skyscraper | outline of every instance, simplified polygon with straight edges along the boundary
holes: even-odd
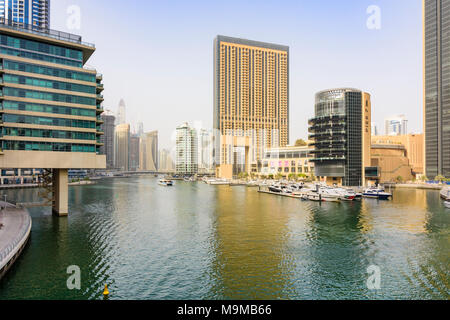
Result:
[[[212,132],[201,128],[198,132],[198,169],[200,173],[209,173],[214,172],[213,163],[213,156],[214,138]]]
[[[214,122],[215,135],[237,137],[249,137],[252,146],[250,150],[245,152],[249,158],[244,161],[254,164],[262,157],[264,148],[286,146],[289,142],[289,47],[286,46],[229,37],[218,35],[214,41]],[[223,140],[239,141],[235,139],[225,139],[216,136],[216,161],[220,162],[217,174],[229,178],[235,171],[230,160],[235,158],[235,148],[240,146],[223,144]]]
[[[371,127],[371,132],[373,136],[377,136],[379,135],[378,124],[374,122],[372,122]]]
[[[450,178],[450,48],[448,45],[450,42],[450,4],[448,0],[424,0],[424,75],[424,115],[425,137],[425,162],[426,174],[429,178],[433,178],[438,175],[443,175]]]
[[[100,142],[102,145],[100,148],[100,154],[106,155],[106,165],[108,170],[114,167],[114,138],[115,122],[115,118],[113,114],[109,111],[105,111],[101,116],[101,120],[104,122],[101,125],[101,131],[105,134],[100,137]]]
[[[121,99],[119,103],[117,117],[117,123],[118,125],[127,123],[126,122],[126,107],[125,103],[123,99]]]
[[[0,19],[6,21],[10,24],[20,25],[20,26],[29,28],[36,27],[46,29],[50,29],[50,0],[0,0]]]
[[[116,126],[115,131],[115,142],[114,140],[115,145],[114,149],[115,159],[115,168],[124,171],[129,171],[130,155],[130,151],[129,147],[130,139],[130,124],[121,124]]]
[[[396,116],[393,116],[385,119],[385,135],[404,135],[408,134],[408,129],[407,127],[408,121],[404,115],[400,115]]]
[[[310,126],[309,130],[311,134],[309,138],[314,141],[311,145],[316,149],[312,152],[315,157],[311,160],[315,165],[315,175],[323,179],[328,183],[349,186],[365,186],[365,168],[371,166],[371,100],[369,94],[356,89],[343,88],[323,91],[316,94],[315,111],[315,117],[309,121]]]
[[[191,175],[197,174],[198,170],[198,160],[197,141],[197,137],[196,130],[190,127],[189,127],[188,123],[184,123],[184,124],[176,128],[176,174]]]
[[[130,135],[129,146],[129,170],[132,171],[136,171],[139,169],[140,165],[140,137],[136,134],[132,134]]]
[[[169,150],[163,149],[159,151],[159,171],[164,172],[170,171],[168,172],[170,172],[174,170],[174,164]]]
[[[140,137],[140,171],[157,171],[159,168],[159,163],[158,140],[158,131],[151,131],[153,132],[143,133]]]
[[[141,136],[144,132],[144,127],[143,122],[138,122],[137,125],[137,130],[136,134],[139,136]]]

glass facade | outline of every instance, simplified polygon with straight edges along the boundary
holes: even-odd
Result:
[[[354,89],[336,89],[321,92],[316,94],[315,117],[309,121],[309,130],[310,134],[309,138],[314,141],[310,146],[314,146],[313,157],[311,161],[315,163],[315,176],[324,177],[342,178],[343,185],[350,186],[360,186],[364,184],[362,172],[362,92]]]
[[[79,92],[83,93],[96,94],[96,86],[90,86],[72,83],[66,82],[56,81],[31,77],[22,76],[18,75],[6,74],[1,78],[5,83],[10,83],[47,88],[59,90],[72,91]]]
[[[450,176],[450,5],[449,1],[441,0],[425,0],[424,5],[424,31],[425,37],[424,41],[425,61],[425,128],[426,174],[431,180],[438,175]]]
[[[60,102],[64,102],[76,104],[82,104],[86,105],[95,106],[96,104],[96,99],[92,98],[79,96],[39,91],[25,89],[21,89],[9,87],[5,87],[1,93],[4,96],[18,97],[32,99],[52,101]]]
[[[1,130],[2,136],[32,137],[64,139],[85,140],[96,140],[96,134],[89,132],[75,132],[71,131],[51,130],[38,129],[20,128],[12,128],[6,127]]]
[[[96,127],[96,121],[91,121],[81,120],[60,118],[44,117],[10,114],[4,114],[2,119],[3,123],[13,123],[30,124],[50,126],[74,127],[78,128],[82,128],[95,129]]]
[[[58,114],[62,114],[75,116],[96,117],[96,110],[91,109],[75,108],[71,107],[57,106],[42,104],[30,103],[15,101],[4,101],[1,105],[1,109],[6,110],[15,110],[35,112],[49,113]]]
[[[33,151],[45,151],[68,152],[95,152],[95,145],[81,144],[61,143],[39,142],[14,141],[3,140],[3,150],[10,150]]]
[[[70,70],[37,65],[22,62],[18,62],[4,59],[3,62],[3,68],[6,70],[11,70],[50,76],[70,79],[83,81],[90,82],[96,82],[96,75],[91,73],[87,73]]]

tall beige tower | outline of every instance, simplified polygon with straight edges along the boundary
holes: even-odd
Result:
[[[130,130],[130,124],[121,124],[116,126],[115,131],[115,146],[114,150],[115,156],[115,167],[120,170],[125,171],[129,171],[129,158],[130,154],[129,152]]]
[[[255,164],[261,157],[265,148],[285,146],[289,143],[289,47],[280,45],[228,37],[218,35],[214,41],[214,126],[216,139],[216,165],[223,168],[217,171],[221,176],[228,177],[237,173],[234,161],[237,157],[236,152],[245,155],[247,165],[240,167],[250,169],[248,163]],[[230,145],[224,141],[240,141],[229,137],[248,137],[245,141],[246,146]],[[240,148],[247,148],[247,150],[236,150]]]

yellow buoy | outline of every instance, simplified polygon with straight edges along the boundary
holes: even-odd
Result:
[[[103,293],[104,296],[108,296],[109,294],[108,288],[106,283],[105,286]]]

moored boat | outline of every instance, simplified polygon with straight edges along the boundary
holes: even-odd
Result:
[[[440,193],[441,198],[447,201],[450,201],[450,187],[446,187],[442,189]]]
[[[445,201],[444,204],[445,207],[450,209],[450,199],[449,201]]]
[[[389,200],[390,197],[392,197],[392,194],[387,192],[385,192],[385,190],[381,188],[367,188],[369,189],[365,189],[363,193],[363,197],[368,198],[372,198],[380,200]]]
[[[160,179],[158,182],[159,185],[166,186],[173,186],[173,181],[168,179]]]

